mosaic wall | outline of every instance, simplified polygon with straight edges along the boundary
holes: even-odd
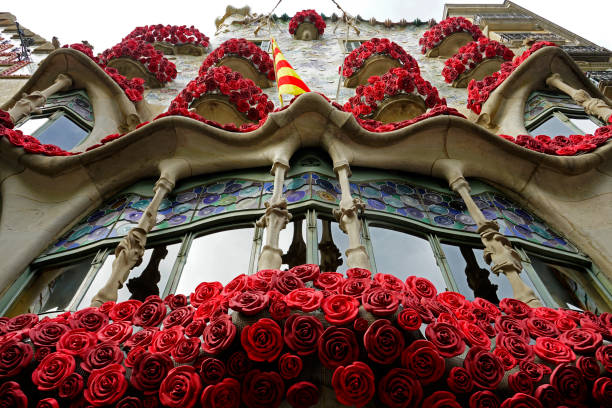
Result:
[[[351,183],[351,195],[362,199],[369,211],[396,215],[436,227],[468,232],[476,232],[476,224],[469,214],[463,201],[457,194],[440,192],[400,181],[372,181],[368,182]],[[264,208],[264,203],[272,197],[273,183],[240,179],[227,179],[197,186],[171,195],[161,203],[153,232],[180,226],[225,213]],[[122,237],[138,223],[151,198],[128,192],[112,200],[86,218],[46,251],[46,255],[84,246],[104,239]],[[504,235],[571,252],[577,252],[576,248],[553,231],[539,219],[499,194],[486,192],[472,197],[487,219],[496,221]],[[337,180],[315,173],[306,173],[285,179],[283,194],[289,206],[311,200],[338,206],[341,198],[341,190]]]
[[[275,37],[283,54],[312,91],[323,93],[331,99],[335,100],[340,78],[339,69],[345,57],[339,40],[347,38],[345,25],[340,25],[334,34],[335,23],[327,20],[328,25],[320,40],[310,41],[295,40],[288,32],[288,23],[278,22],[278,28],[272,29],[270,34]],[[349,34],[350,39],[388,38],[401,46],[418,61],[423,78],[431,82],[447,100],[448,105],[456,108],[464,107],[467,101],[467,94],[465,89],[454,88],[444,82],[441,72],[444,65],[444,59],[426,58],[421,52],[417,42],[427,28],[426,24],[419,27],[410,26],[386,28],[380,25],[372,26],[367,23],[357,23],[361,34],[357,36],[353,29]],[[178,77],[164,88],[147,91],[146,98],[147,102],[167,106],[174,97],[186,86],[189,81],[197,76],[198,69],[205,57],[179,56],[170,56],[170,59],[177,65]],[[223,42],[232,38],[241,38],[266,40],[268,36],[267,29],[263,29],[255,36],[256,24],[234,25],[212,38],[209,52],[215,49]],[[341,86],[338,101],[342,104],[355,94],[355,89]],[[275,86],[264,90],[279,108],[280,104]]]

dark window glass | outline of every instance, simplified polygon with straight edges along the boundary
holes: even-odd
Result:
[[[407,277],[412,275],[426,278],[432,282],[438,291],[445,291],[447,286],[442,274],[438,266],[430,245],[427,240],[398,231],[377,227],[369,226],[369,233],[373,248],[376,267],[379,273],[385,273],[393,275],[405,281]]]
[[[544,121],[544,122],[530,130],[529,133],[534,136],[541,135],[548,135],[552,137],[560,135],[568,136],[572,134],[576,134],[576,131],[555,116],[551,116]]]
[[[345,251],[348,249],[349,243],[348,235],[341,230],[338,223],[334,221],[317,219],[317,223],[318,243],[320,267],[322,271],[337,272],[344,273],[348,268]]]
[[[36,273],[35,277],[26,290],[24,290],[17,300],[11,307],[7,313],[9,316],[28,312],[35,313],[41,313],[65,310],[69,305],[87,274],[90,269],[93,255],[72,264],[60,266],[52,266],[39,269]]]
[[[193,240],[175,293],[189,295],[199,283],[218,281],[224,285],[240,274],[248,274],[251,251],[253,243],[253,228],[242,228],[218,232],[198,237]]]
[[[467,299],[472,300],[476,297],[480,297],[495,303],[504,298],[513,298],[513,290],[507,278],[503,274],[497,275],[491,272],[483,257],[483,250],[462,245],[441,244],[444,253],[460,293],[464,295]],[[519,275],[523,281],[537,293],[532,283],[527,274],[524,272]]]
[[[89,133],[88,131],[78,125],[67,116],[62,114],[47,127],[36,135],[41,144],[53,144],[65,150],[71,150],[81,142]]]
[[[134,299],[143,301],[148,295],[162,295],[168,281],[171,271],[180,248],[180,243],[173,244],[164,244],[152,247],[145,250],[141,264],[132,269],[123,287],[119,289],[117,302]],[[92,299],[107,282],[112,273],[112,264],[116,256],[112,254],[107,257],[80,303],[78,309],[89,307]]]
[[[595,313],[601,313],[599,305],[605,304],[600,296],[593,290],[587,291],[584,287],[590,287],[585,271],[576,267],[564,266],[554,264],[529,254],[532,265],[542,280],[547,286],[548,290],[555,301],[560,307],[585,310],[589,310]]]

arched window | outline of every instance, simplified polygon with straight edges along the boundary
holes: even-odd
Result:
[[[351,194],[365,202],[365,211],[359,215],[362,220],[361,242],[369,255],[372,272],[389,273],[403,280],[412,275],[426,277],[441,291],[458,291],[471,300],[478,296],[497,304],[502,298],[514,296],[506,276],[494,274],[483,259],[483,248],[475,224],[460,197],[448,189],[441,180],[374,169],[353,168],[351,180]],[[238,275],[256,273],[258,259],[268,231],[255,224],[264,212],[264,203],[272,196],[273,182],[266,168],[194,178],[181,182],[160,206],[157,223],[149,235],[142,263],[133,269],[118,294],[118,301],[175,293],[190,294],[201,281],[218,281],[225,284]],[[81,309],[86,306],[110,277],[116,244],[138,221],[151,199],[153,181],[143,181],[118,194],[75,226],[33,263],[27,281],[22,281],[13,298],[2,300],[1,308],[12,314],[34,311],[39,313]],[[590,260],[540,219],[486,184],[471,179],[472,197],[487,219],[496,221],[502,233],[509,239],[523,260],[522,279],[547,306],[586,309],[599,312],[610,310],[609,295],[593,274]],[[341,190],[330,164],[318,152],[296,155],[284,184],[284,193],[292,219],[279,236],[283,270],[304,263],[318,264],[323,271],[347,272],[348,237],[340,228],[333,214],[341,199]]]
[[[20,130],[25,134],[36,137],[43,144],[52,144],[69,151],[85,140],[93,128],[94,122],[93,108],[85,91],[81,90],[54,94],[48,98],[40,113],[30,115],[15,125]]]

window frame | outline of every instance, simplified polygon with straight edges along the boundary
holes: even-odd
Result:
[[[367,38],[354,37],[351,37],[347,38],[338,38],[339,45],[344,56],[349,54],[363,44],[365,42],[370,40]],[[359,42],[359,46],[355,47],[348,51],[347,44],[352,42]]]

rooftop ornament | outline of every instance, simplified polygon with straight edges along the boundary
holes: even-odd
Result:
[[[162,299],[154,294],[143,301],[112,302],[40,320],[35,313],[0,319],[0,351],[4,357],[0,363],[0,400],[19,408],[30,406],[49,407],[78,403],[100,406],[132,407],[161,405],[173,408],[213,407],[236,408],[240,406],[277,408],[285,400],[293,407],[307,407],[326,400],[326,405],[454,407],[551,407],[561,405],[610,406],[612,391],[612,345],[608,344],[612,327],[611,315],[543,307],[533,308],[518,300],[503,298],[498,306],[478,297],[472,301],[455,292],[438,292],[429,280],[412,275],[403,281],[394,276],[358,268],[347,269],[346,276],[335,272],[321,272],[317,265],[299,265],[287,271],[262,270],[251,276],[241,274],[224,286],[218,282],[202,282],[187,296],[178,293]]]
[[[463,17],[450,17],[435,25],[423,34],[423,37],[419,39],[419,45],[421,45],[421,52],[429,57],[450,57],[456,53],[461,46],[472,41],[476,41],[483,36],[482,32],[479,27]]]
[[[289,22],[289,33],[299,40],[315,40],[319,38],[319,36],[323,34],[326,27],[326,24],[320,15],[314,9],[309,9],[297,13]]]
[[[274,63],[268,54],[255,44],[243,38],[237,39],[234,38],[224,42],[218,48],[211,52],[205,60],[200,68],[199,72],[200,76],[213,66],[227,66],[234,71],[240,72],[243,77],[251,79],[255,84],[261,88],[266,88],[271,87],[275,77],[274,70]]]
[[[405,51],[402,47],[386,38],[374,38],[361,44],[361,46],[352,51],[345,59],[342,68],[342,74],[345,78],[345,87],[355,87],[359,85],[365,85],[371,76],[386,74],[392,68],[401,67],[418,74],[420,72],[418,64],[414,58]]]

